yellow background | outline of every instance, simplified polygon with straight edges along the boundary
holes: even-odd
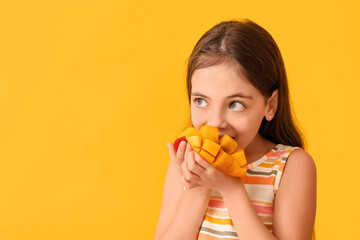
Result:
[[[360,40],[360,4],[357,0],[319,1],[191,1],[105,1],[55,0],[9,1],[1,0],[0,6],[0,239],[77,239],[152,239],[160,209],[163,184],[169,158],[165,142],[174,140],[188,120],[189,108],[187,104],[185,78],[186,60],[195,44],[202,34],[218,22],[232,19],[249,18],[268,30],[278,44],[285,61],[295,113],[308,140],[308,151],[316,161],[318,173],[318,201],[316,223],[317,239],[354,239],[359,237],[358,225],[359,207],[359,150]]]

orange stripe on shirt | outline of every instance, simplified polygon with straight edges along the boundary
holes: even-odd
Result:
[[[273,203],[272,202],[268,202],[257,200],[251,200],[252,203],[255,204],[253,203],[260,204],[269,206],[273,206]]]
[[[210,199],[220,200],[218,199],[222,200],[223,199],[222,196],[218,196],[212,195],[211,194]]]
[[[283,172],[285,166],[285,162],[281,162],[280,166],[279,167],[278,171]]]
[[[222,219],[208,216],[207,214],[204,219],[204,220],[209,222],[212,223],[223,225],[233,225],[233,223],[231,219]]]
[[[242,179],[243,183],[246,184],[256,184],[269,185],[273,185],[275,180],[275,176],[262,177],[260,176],[251,176],[245,175]]]
[[[280,165],[281,161],[276,161],[275,163],[271,163],[270,165],[270,163],[266,163],[264,162],[258,165],[260,167],[268,168],[272,168],[276,165]]]

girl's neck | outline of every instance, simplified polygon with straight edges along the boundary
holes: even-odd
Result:
[[[254,139],[244,150],[246,158],[248,164],[254,162],[262,157],[267,153],[273,148],[278,144],[276,144],[268,140],[263,137],[258,133]]]

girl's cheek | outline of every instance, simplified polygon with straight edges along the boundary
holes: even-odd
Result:
[[[236,125],[237,136],[238,134],[239,140],[242,139],[248,138],[246,137],[252,132],[253,132],[254,127],[251,125],[255,124],[251,121],[246,119],[242,119],[241,121],[237,121],[235,127]]]
[[[243,129],[245,133],[250,133],[256,131],[257,133],[258,127],[257,119],[251,119],[253,120],[246,121],[243,123],[242,128]]]

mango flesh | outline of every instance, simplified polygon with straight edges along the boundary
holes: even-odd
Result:
[[[190,127],[186,129],[177,137],[180,138],[178,137],[189,136],[200,136],[200,134],[194,127]]]
[[[205,125],[201,127],[199,132],[202,139],[208,139],[216,143],[218,142],[218,129],[215,127],[213,127]]]
[[[205,150],[204,149],[200,149],[200,152],[198,153],[200,156],[211,164],[214,162],[215,158],[214,156],[209,153]]]
[[[222,170],[230,169],[235,162],[233,158],[222,149],[219,152],[218,157],[217,155],[216,160],[213,165],[215,167],[217,167]]]
[[[190,136],[186,137],[186,139],[192,147],[201,148],[202,144],[202,140],[200,136]]]
[[[240,166],[244,165],[248,162],[246,162],[245,154],[243,149],[240,149],[231,154],[232,157],[237,161]]]
[[[210,154],[215,157],[218,153],[221,147],[221,146],[214,142],[209,139],[204,139],[203,142],[202,149],[206,151]]]
[[[238,145],[236,141],[234,139],[227,135],[224,135],[219,141],[220,146],[229,154],[236,150],[236,149]]]
[[[200,131],[197,131],[194,127],[190,127],[184,130],[178,137],[174,143],[174,149],[176,152],[181,141],[185,141],[189,143],[195,151],[203,158],[219,170],[224,172],[231,176],[238,177],[245,175],[247,168],[242,166],[247,163],[244,151],[241,149],[236,150],[238,145],[236,141],[229,136],[225,134],[219,141],[218,128],[205,125],[200,128]]]

